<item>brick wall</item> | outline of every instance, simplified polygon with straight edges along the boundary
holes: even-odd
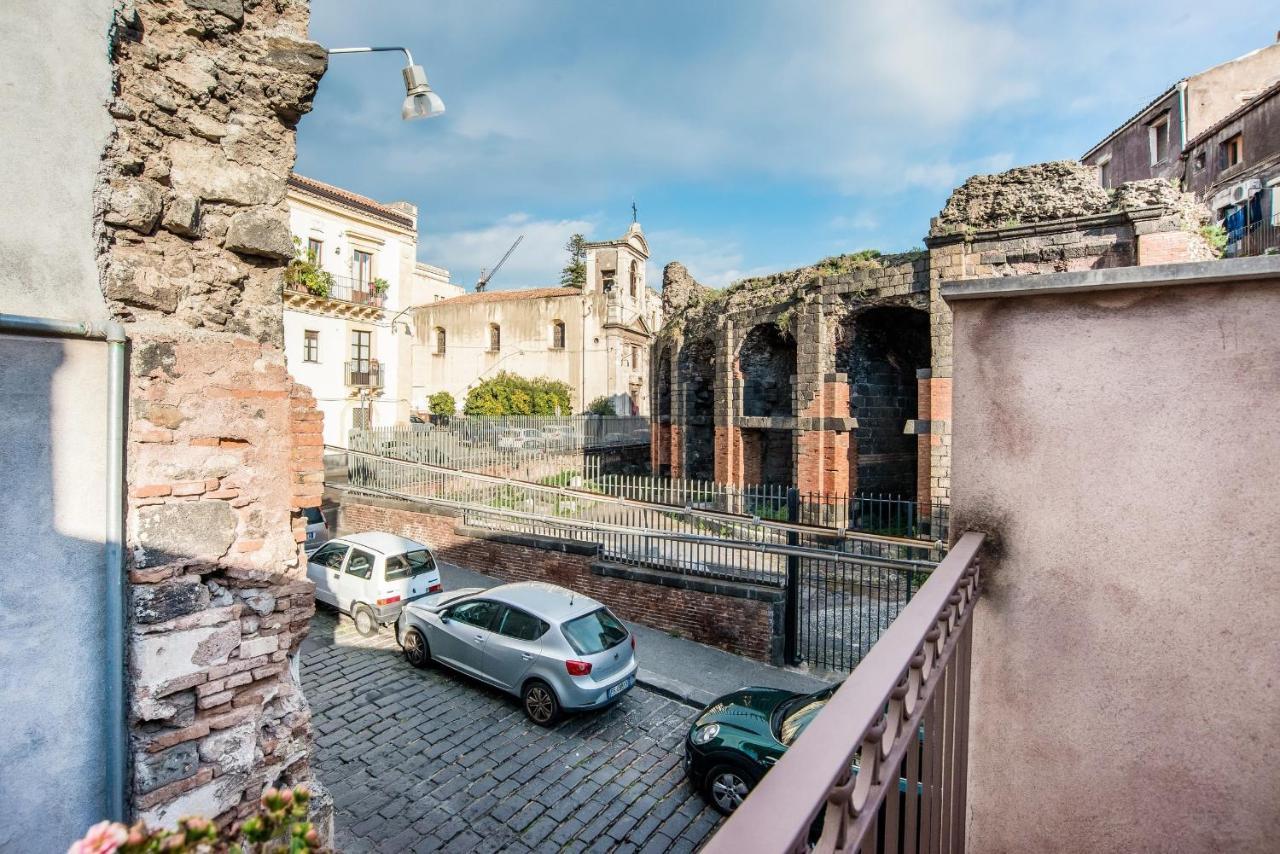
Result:
[[[622,574],[645,575],[660,583],[605,576],[595,558],[583,544],[520,536],[505,536],[461,526],[461,519],[445,510],[433,511],[394,506],[391,502],[347,499],[342,503],[340,519],[341,530],[384,530],[429,544],[440,560],[509,581],[544,581],[567,587],[603,602],[621,618],[762,661],[774,661],[780,656],[781,620],[781,590],[727,582],[705,582],[671,573],[618,569]],[[721,593],[696,587],[720,589]]]

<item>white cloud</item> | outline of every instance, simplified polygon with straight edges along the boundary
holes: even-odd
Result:
[[[420,259],[451,269],[454,283],[470,288],[481,268],[492,268],[517,238],[523,234],[523,239],[495,277],[491,287],[495,290],[522,287],[549,286],[558,284],[558,279],[547,271],[558,271],[566,261],[565,244],[572,234],[581,233],[589,237],[596,224],[586,219],[537,220],[524,213],[513,213],[486,227],[427,235],[419,245]]]

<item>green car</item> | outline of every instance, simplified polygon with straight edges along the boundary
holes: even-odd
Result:
[[[734,810],[820,711],[838,688],[838,684],[811,694],[803,694],[772,688],[750,687],[722,696],[702,711],[691,727],[685,741],[684,769],[691,783],[717,811],[727,815]]]

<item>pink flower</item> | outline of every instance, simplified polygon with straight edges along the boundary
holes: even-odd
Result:
[[[104,821],[91,827],[84,838],[73,843],[68,850],[68,854],[113,854],[128,838],[128,829],[122,824]]]

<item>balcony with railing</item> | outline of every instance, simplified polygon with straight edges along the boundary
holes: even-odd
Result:
[[[711,840],[703,851],[724,854],[748,851],[771,852],[830,851],[888,852],[964,851],[966,841],[969,687],[973,609],[979,595],[978,553],[985,539],[982,534],[965,534],[807,728]]]
[[[286,272],[284,291],[287,302],[322,303],[328,308],[343,313],[379,313],[385,308],[387,298],[385,283],[335,275],[324,271],[313,271],[303,276],[292,269]]]
[[[380,389],[384,387],[383,372],[383,366],[375,360],[353,360],[345,363],[346,386],[357,388]]]
[[[1280,220],[1265,218],[1237,230],[1227,231],[1227,243],[1224,250],[1224,257],[1242,257],[1280,254]]]

